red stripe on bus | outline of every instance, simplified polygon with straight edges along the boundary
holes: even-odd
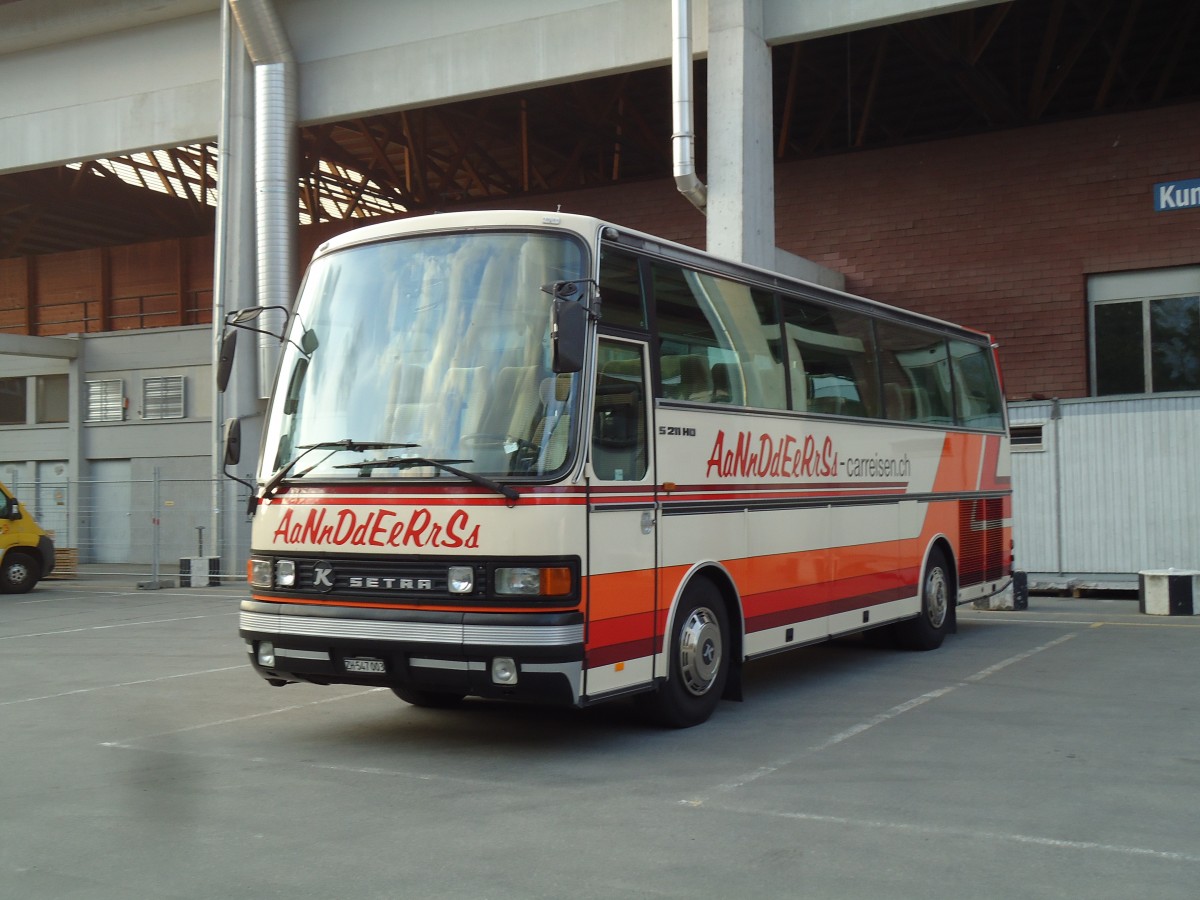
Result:
[[[490,490],[460,482],[446,485],[433,485],[426,483],[403,485],[379,482],[367,485],[345,484],[307,485],[291,485],[281,489],[270,501],[285,498],[307,496],[352,495],[392,496],[397,497],[451,495],[477,496],[489,498],[495,495]],[[588,490],[582,486],[530,485],[511,484],[523,494],[544,496],[557,495],[584,495]]]
[[[748,634],[797,623],[809,621],[836,614],[869,608],[876,605],[912,597],[915,592],[915,586],[898,586],[866,594],[848,596],[843,598],[794,607],[764,614],[747,616],[745,626]]]
[[[413,495],[382,494],[360,497],[330,495],[323,496],[295,497],[289,496],[269,499],[260,505],[265,507],[274,504],[285,506],[318,506],[341,507],[376,506],[439,507],[448,506],[471,507],[500,507],[518,504],[526,506],[584,506],[588,500],[582,495],[570,497],[558,496],[546,496],[522,493],[517,501],[511,501],[501,497],[486,497],[475,495],[436,497]]]
[[[593,668],[650,656],[655,652],[654,643],[649,639],[637,639],[629,642],[588,648],[585,653],[585,668]]]

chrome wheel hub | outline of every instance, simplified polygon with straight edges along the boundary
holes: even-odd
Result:
[[[719,671],[723,654],[722,640],[718,620],[711,610],[702,607],[693,611],[683,625],[680,634],[679,664],[683,683],[691,694],[697,696],[705,694],[711,687]]]
[[[928,572],[925,581],[925,613],[931,626],[936,629],[942,627],[946,620],[949,607],[949,587],[944,570],[940,567],[935,567]]]

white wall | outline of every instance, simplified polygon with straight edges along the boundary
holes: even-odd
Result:
[[[1200,477],[1194,449],[1200,442],[1200,395],[1166,395],[1159,397],[1124,399],[1091,398],[1058,402],[1044,401],[1010,404],[1011,426],[1042,424],[1043,449],[1012,453],[1016,569],[1030,573],[1030,585],[1121,584],[1135,588],[1138,570],[1175,568],[1200,569],[1200,516],[1195,515],[1193,498],[1200,493]]]

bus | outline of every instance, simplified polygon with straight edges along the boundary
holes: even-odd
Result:
[[[267,682],[376,685],[419,707],[448,707],[470,696],[584,706],[630,694],[657,723],[682,728],[706,721],[722,698],[741,699],[743,666],[758,657],[868,630],[872,641],[931,651],[955,628],[957,606],[1006,590],[1012,565],[1010,472],[1006,415],[995,347],[986,334],[711,255],[595,218],[558,213],[489,211],[440,214],[366,226],[319,246],[282,332],[279,371],[266,419],[254,495],[248,597],[240,602],[240,632],[253,667]],[[262,320],[252,308],[229,314],[227,336]],[[232,422],[225,460],[238,461],[238,430]],[[222,348],[219,381],[224,386],[233,349]]]

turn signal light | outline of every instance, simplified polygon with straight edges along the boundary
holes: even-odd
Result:
[[[564,596],[571,593],[572,587],[571,570],[567,567],[546,567],[541,570],[541,593],[545,596]]]
[[[572,590],[572,576],[570,567],[530,567],[510,567],[498,568],[495,573],[495,593],[502,595],[512,595],[552,597],[569,595]]]

